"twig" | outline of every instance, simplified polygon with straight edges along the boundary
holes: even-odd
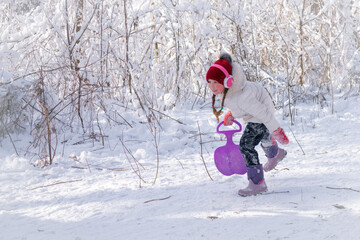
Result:
[[[180,164],[182,168],[183,169],[184,169],[183,165],[180,160],[177,159]]]
[[[202,138],[200,128],[199,123],[197,122],[199,133],[200,140],[201,154],[201,158],[205,167],[207,173],[210,179],[213,181],[213,180],[207,168],[203,155],[202,142]]]
[[[180,124],[186,125],[184,123],[179,120],[172,117],[168,115],[157,110],[150,107],[148,107],[149,109],[154,111],[171,119],[179,123]]]
[[[127,148],[123,140],[121,138],[120,140],[124,148],[130,155],[136,164],[141,166],[142,169],[146,169],[145,168],[134,156],[130,149]]]
[[[336,190],[350,190],[351,191],[360,192],[359,190],[356,190],[352,188],[344,188],[330,187],[327,186],[326,188]]]
[[[261,195],[265,195],[276,194],[288,193],[291,191],[272,191],[274,192],[269,192],[261,193]]]
[[[85,160],[88,167],[89,172],[91,173],[91,171],[90,164],[88,162],[86,157],[85,156]]]
[[[52,184],[46,185],[41,186],[30,189],[28,190],[33,190],[41,188],[43,188],[56,185],[67,183],[77,182],[82,181],[82,179],[79,179],[75,180],[67,181],[57,182]]]
[[[191,138],[196,138],[200,135],[199,133],[195,132],[197,133],[189,132],[193,134],[192,135],[188,137]],[[207,135],[210,135],[211,136],[215,133],[217,132],[208,132],[206,133],[201,133],[201,135],[205,135],[203,136]]]
[[[154,135],[153,133],[154,139],[154,143],[156,151],[157,162],[156,169],[156,173],[153,183],[154,185],[156,181],[158,176],[159,168],[159,139],[157,137],[157,129],[155,123],[154,124]],[[160,132],[159,130],[159,136],[158,136],[160,139]],[[159,126],[161,127],[160,124]]]
[[[140,165],[144,170],[144,168],[135,158],[131,152],[126,146],[121,138],[119,138],[119,139],[122,144],[125,156],[127,159],[133,171],[139,178],[139,186],[141,189],[141,182],[142,180],[145,184],[146,182],[141,176],[141,172],[139,166]],[[137,170],[135,170],[128,156],[129,153],[131,157],[132,157],[137,168]],[[123,136],[122,137],[123,139]]]
[[[6,132],[9,137],[10,140],[17,155],[18,157],[19,155],[19,154],[14,143],[10,134],[8,130],[7,129],[7,128],[1,118],[1,123],[3,127],[3,128]]]
[[[0,86],[10,84],[17,80],[26,78],[27,77],[32,75],[36,75],[39,74],[40,71],[36,71],[34,72],[28,73],[24,75],[14,78],[7,82],[1,83]],[[61,66],[53,69],[45,70],[41,70],[44,72],[50,72],[60,70],[67,67],[68,66]]]
[[[289,128],[294,138],[301,149],[303,153],[304,156],[305,154],[305,153],[302,147],[296,138],[295,135],[290,127]]]
[[[122,118],[122,114],[121,116],[116,110],[115,113],[123,119],[126,123],[126,124],[132,128],[134,127],[123,117]]]
[[[171,196],[172,195],[169,196],[164,198],[156,199],[148,200],[143,203],[148,203],[154,201],[165,200],[170,198]]]
[[[130,171],[130,169],[114,168],[105,168],[97,167],[94,169],[101,171],[105,170],[114,171],[124,172],[125,171]],[[87,167],[71,166],[71,168],[86,170],[88,170],[88,168]]]
[[[91,166],[93,166],[93,169],[100,171],[106,170],[111,171],[115,171],[122,172],[131,171],[132,169],[117,168],[113,168],[101,167],[103,166],[88,164]],[[75,166],[71,166],[71,168],[79,169],[84,170],[88,170],[88,167]],[[144,168],[144,170],[152,170],[156,169],[156,167],[153,167],[149,168]],[[164,166],[162,167],[158,167],[161,168],[169,168],[169,166]],[[83,163],[78,162],[81,164]]]

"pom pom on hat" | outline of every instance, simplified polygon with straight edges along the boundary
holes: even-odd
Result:
[[[211,78],[211,80],[215,80],[221,84],[224,85],[225,74],[219,69],[215,67],[210,67],[206,75],[206,79],[208,82]],[[217,64],[220,65],[225,68],[230,75],[232,74],[232,67],[230,62],[224,59],[219,59],[213,64]]]

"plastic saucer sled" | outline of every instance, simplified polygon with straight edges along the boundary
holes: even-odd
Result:
[[[214,155],[214,161],[217,168],[223,175],[229,176],[234,174],[238,174],[242,175],[247,172],[245,163],[244,161],[238,145],[234,144],[232,138],[234,133],[241,132],[242,128],[241,124],[235,120],[232,121],[239,126],[239,130],[233,130],[221,131],[219,130],[220,126],[224,123],[223,121],[218,125],[217,130],[218,133],[226,134],[227,141],[226,145],[220,147],[215,150]]]

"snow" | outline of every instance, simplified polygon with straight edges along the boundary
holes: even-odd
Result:
[[[282,119],[279,111],[276,116],[292,142],[285,148],[289,155],[273,171],[264,174],[270,194],[247,197],[237,196],[237,190],[247,185],[246,175],[223,176],[217,171],[213,161],[213,151],[224,144],[224,137],[216,133],[216,124],[210,108],[195,106],[194,110],[190,110],[191,106],[178,106],[166,112],[172,119],[165,117],[161,120],[159,151],[159,171],[155,184],[156,166],[156,150],[153,137],[146,124],[134,124],[133,128],[121,126],[106,130],[105,146],[93,140],[80,141],[76,138],[64,137],[69,140],[58,148],[58,153],[52,166],[41,168],[31,165],[37,161],[24,155],[28,145],[27,137],[12,135],[20,156],[16,155],[13,147],[8,137],[1,142],[0,161],[0,240],[19,239],[23,240],[42,239],[62,240],[121,239],[322,239],[360,239],[360,184],[359,180],[360,158],[359,138],[360,132],[360,99],[357,95],[346,100],[337,97],[335,103],[335,113],[331,115],[331,106],[315,107],[304,103],[297,106],[296,125],[290,126],[290,119]],[[213,181],[209,178],[201,158],[198,124],[202,133],[203,156]],[[132,169],[140,169],[142,183]],[[258,148],[262,164],[265,160],[262,150]],[[131,153],[124,151],[120,138]],[[240,139],[241,133],[233,138],[236,143]],[[182,125],[173,119],[181,120]]]

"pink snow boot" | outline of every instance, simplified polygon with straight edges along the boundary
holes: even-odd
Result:
[[[264,177],[263,169],[261,164],[257,165],[255,165],[247,167],[247,173],[249,182],[247,187],[238,191],[238,194],[245,197],[254,195],[262,193],[267,191],[267,187],[265,182]]]
[[[287,153],[284,149],[278,148],[277,144],[274,145],[270,147],[262,147],[268,160],[264,165],[263,169],[266,173],[267,172],[274,169],[280,161],[284,159],[286,157]]]

